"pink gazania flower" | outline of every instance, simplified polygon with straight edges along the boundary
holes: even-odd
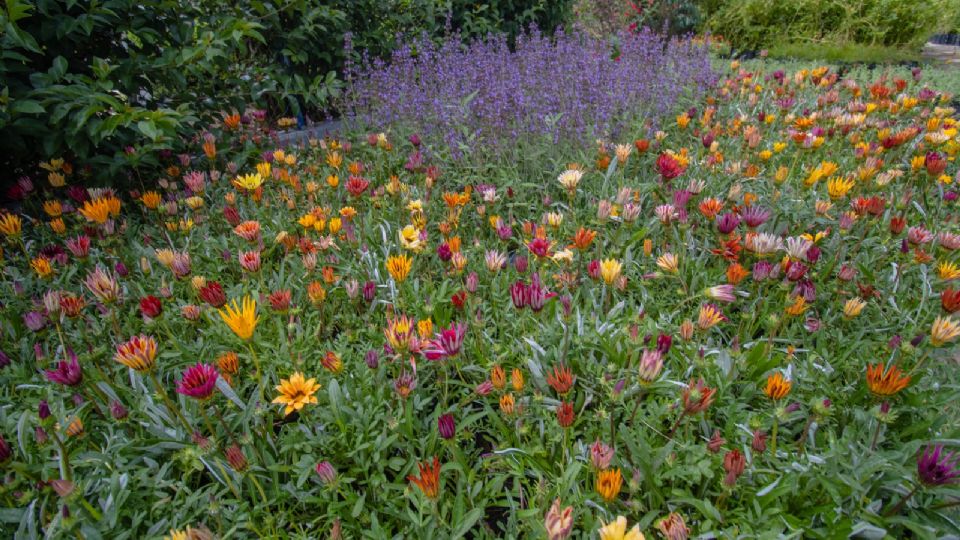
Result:
[[[552,244],[545,238],[535,238],[527,244],[527,246],[531,253],[540,258],[545,258],[551,256],[550,248]]]
[[[208,364],[198,363],[184,371],[182,378],[176,384],[176,391],[180,394],[200,400],[205,400],[210,398],[215,391],[218,374],[216,368]]]
[[[70,348],[66,351],[69,361],[63,360],[59,361],[55,369],[45,371],[46,378],[50,381],[67,386],[75,386],[81,383],[83,379],[82,369],[75,354]]]
[[[729,284],[724,284],[707,288],[704,292],[705,295],[712,300],[729,303],[735,301],[735,289],[733,285]]]
[[[436,361],[457,356],[461,351],[467,327],[464,323],[453,323],[447,328],[442,330],[422,353],[427,360]]]
[[[241,251],[239,254],[239,263],[244,270],[252,273],[259,271],[261,264],[260,251]]]
[[[79,259],[84,259],[88,256],[91,243],[91,239],[87,236],[82,234],[73,239],[68,239],[66,243],[68,249],[73,255],[75,257]]]
[[[249,242],[257,242],[260,238],[260,224],[256,221],[245,221],[235,226],[234,231],[236,235]]]

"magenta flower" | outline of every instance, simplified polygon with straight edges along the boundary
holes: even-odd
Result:
[[[958,460],[960,460],[960,454],[953,452],[943,453],[944,445],[928,446],[920,456],[917,463],[918,475],[921,482],[929,486],[937,486],[954,483],[957,477],[960,477],[960,469],[958,469]]]
[[[443,329],[422,353],[428,360],[437,361],[450,357],[454,357],[460,354],[467,327],[464,323],[453,323],[447,328]]]
[[[81,383],[83,379],[82,369],[78,362],[77,357],[71,349],[67,349],[67,355],[70,361],[61,360],[55,369],[46,371],[45,374],[48,380],[67,386],[75,386]]]
[[[196,365],[190,367],[184,372],[182,377],[176,384],[176,391],[181,394],[201,400],[205,400],[211,397],[214,391],[218,375],[216,368],[208,364],[197,363]]]
[[[455,421],[452,414],[447,413],[438,417],[438,432],[441,437],[448,440],[453,438],[455,435]]]

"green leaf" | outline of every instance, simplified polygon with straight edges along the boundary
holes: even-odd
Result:
[[[456,528],[451,536],[454,539],[461,538],[468,533],[483,514],[483,508],[475,508],[464,516],[463,520]]]
[[[42,114],[46,112],[43,106],[38,101],[27,99],[21,99],[13,102],[10,108],[12,113],[27,114]]]
[[[138,130],[154,142],[158,141],[162,134],[157,128],[155,123],[151,120],[142,120],[137,123]]]

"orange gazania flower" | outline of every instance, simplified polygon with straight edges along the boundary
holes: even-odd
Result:
[[[241,121],[241,117],[239,113],[233,113],[235,114],[225,115],[223,121],[224,126],[229,130],[235,130],[239,128]]]
[[[440,484],[439,486],[440,464],[436,455],[433,459],[432,464],[428,461],[418,464],[419,472],[419,477],[412,475],[408,475],[407,479],[421,490],[425,496],[431,499],[435,499],[439,496]]]
[[[882,362],[875,365],[868,365],[866,376],[866,381],[870,392],[878,396],[887,397],[895,395],[902,390],[909,384],[911,377],[905,374],[896,366],[891,364],[888,368]]]
[[[98,224],[102,224],[106,222],[111,212],[111,204],[106,198],[98,197],[84,202],[83,206],[78,210],[80,214],[90,221]]]
[[[572,243],[569,247],[578,249],[579,250],[587,250],[594,240],[597,234],[597,231],[592,231],[581,226],[572,238]]]
[[[726,271],[726,276],[729,284],[737,285],[751,273],[738,263],[729,265]]]
[[[786,397],[789,393],[792,386],[792,382],[784,377],[781,373],[778,372],[768,377],[766,386],[764,392],[769,398],[775,401]]]
[[[605,501],[610,502],[616,499],[620,492],[622,484],[622,474],[619,468],[617,469],[598,471],[595,486],[596,491]]]
[[[493,386],[497,389],[503,389],[506,384],[506,376],[505,371],[502,366],[496,365],[491,370],[490,380]]]
[[[706,219],[711,220],[719,213],[723,206],[723,203],[719,200],[715,198],[707,198],[700,202],[698,206],[699,211]]]

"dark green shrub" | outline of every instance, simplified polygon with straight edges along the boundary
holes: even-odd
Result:
[[[0,136],[5,152],[0,162],[15,175],[30,171],[43,159],[61,156],[90,167],[95,176],[114,179],[122,166],[157,167],[157,150],[181,151],[183,138],[219,119],[223,111],[242,111],[251,106],[267,110],[271,116],[305,114],[317,119],[328,111],[341,86],[337,75],[345,62],[344,35],[351,30],[355,46],[380,56],[393,48],[397,34],[439,36],[449,29],[459,29],[467,37],[502,31],[514,36],[531,23],[550,30],[564,21],[570,1],[526,0],[479,3],[460,0],[333,0],[328,2],[239,0],[233,2],[173,0],[106,0],[94,3],[65,0],[5,0],[6,9],[0,9],[0,81]]]

